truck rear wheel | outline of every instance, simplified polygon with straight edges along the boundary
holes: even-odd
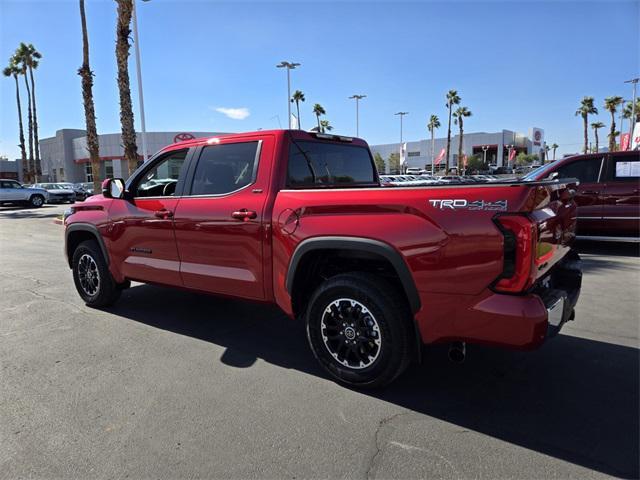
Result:
[[[410,360],[410,348],[414,341],[410,312],[405,298],[392,286],[376,276],[359,273],[350,273],[331,277],[317,288],[308,304],[305,316],[308,340],[315,357],[328,373],[341,382],[358,387],[372,388],[384,386],[392,381],[404,371]]]
[[[74,281],[77,291],[86,304],[91,307],[104,307],[112,305],[119,297],[121,292],[108,269],[106,262],[96,241],[92,240],[88,240],[79,244],[73,254],[72,261],[72,268]]]

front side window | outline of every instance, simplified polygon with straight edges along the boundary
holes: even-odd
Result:
[[[254,182],[257,163],[258,141],[248,142],[223,144],[208,146],[203,149],[197,164],[192,184],[191,195],[218,195],[230,193],[245,187]]]
[[[291,143],[289,150],[288,175],[287,180],[288,186],[293,188],[308,187],[320,187],[370,185],[376,184],[375,169],[368,149],[360,146],[309,141],[297,141]]]
[[[602,158],[593,158],[591,159],[587,159],[575,161],[558,168],[559,178],[577,178],[582,183],[594,183],[598,182],[602,162]]]
[[[133,189],[134,197],[146,197],[173,196],[184,165],[188,150],[180,150],[171,153],[164,157],[150,169],[146,171],[138,181],[137,186]]]

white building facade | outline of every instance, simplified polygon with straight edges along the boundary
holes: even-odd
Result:
[[[470,156],[476,154],[484,155],[483,147],[486,147],[486,158],[487,164],[497,167],[506,165],[510,148],[515,149],[515,154],[522,153],[541,155],[544,150],[544,131],[538,128],[533,128],[528,135],[523,134],[508,130],[490,133],[484,132],[472,132],[463,134],[463,155]],[[432,158],[437,158],[441,151],[446,148],[447,137],[439,137],[434,139],[433,157],[431,139],[406,142],[405,168],[413,167],[431,169]],[[400,143],[391,143],[393,144],[370,145],[372,153],[379,153],[388,165],[388,160],[391,154],[395,153],[400,154]],[[457,166],[460,137],[452,132],[449,163],[451,167]],[[446,158],[439,163],[439,168],[445,168]]]

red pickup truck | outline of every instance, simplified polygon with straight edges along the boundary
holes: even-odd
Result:
[[[464,341],[526,350],[537,347],[573,316],[581,285],[580,260],[570,247],[575,236],[576,210],[573,180],[432,186],[409,188],[381,187],[369,146],[361,139],[299,131],[275,130],[191,140],[166,147],[138,169],[125,183],[120,179],[106,180],[102,193],[76,205],[65,215],[65,248],[77,290],[88,306],[102,307],[112,304],[132,280],[276,304],[289,316],[305,321],[309,345],[321,365],[337,380],[360,387],[382,386],[397,377],[411,361],[419,359],[422,344],[452,342],[451,358],[464,356]]]

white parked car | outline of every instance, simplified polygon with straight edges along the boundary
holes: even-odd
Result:
[[[41,207],[49,198],[48,192],[44,189],[24,186],[15,180],[9,179],[0,179],[0,204],[26,205],[37,208]]]
[[[76,201],[76,194],[72,187],[66,186],[72,184],[52,183],[39,183],[34,185],[36,186],[34,187],[44,189],[49,193],[47,203],[62,203],[66,202],[73,203]]]

